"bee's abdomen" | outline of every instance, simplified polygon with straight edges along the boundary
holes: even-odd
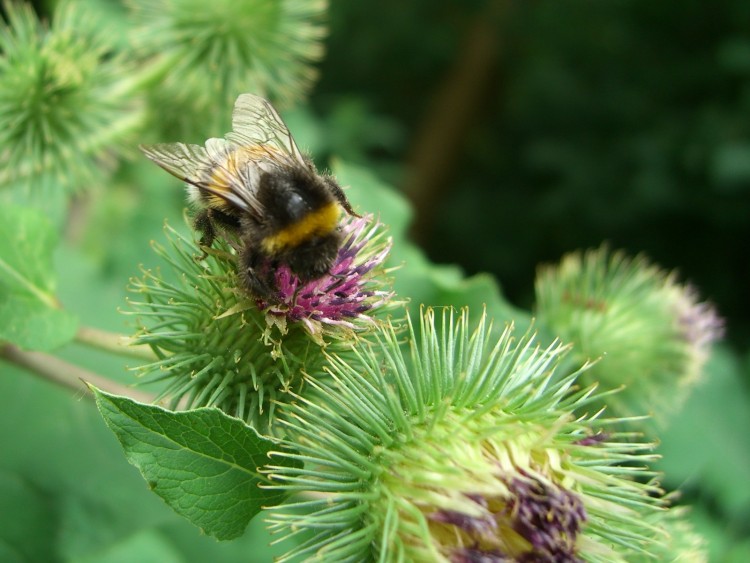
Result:
[[[337,225],[339,216],[339,205],[334,202],[329,202],[319,208],[310,211],[298,220],[287,225],[275,232],[263,238],[261,242],[264,251],[269,254],[275,254],[284,250],[294,248],[304,243],[314,236],[325,236],[334,231]]]

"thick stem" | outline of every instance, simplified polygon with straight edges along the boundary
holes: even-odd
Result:
[[[124,396],[143,403],[150,403],[154,402],[155,397],[150,394],[135,390],[128,386],[117,383],[97,374],[84,369],[48,354],[21,350],[13,344],[0,344],[0,357],[8,362],[24,368],[38,376],[61,386],[81,392],[88,398],[94,399],[85,383],[89,383],[109,393]]]
[[[496,0],[486,4],[485,9],[478,14],[454,63],[441,82],[428,106],[423,122],[419,128],[409,158],[410,172],[405,185],[407,195],[418,212],[411,229],[411,234],[418,243],[426,243],[433,233],[437,207],[448,191],[458,167],[468,132],[478,118],[496,68],[499,51],[500,22],[507,17],[513,5],[506,0]]]
[[[148,346],[142,345],[132,345],[133,339],[127,336],[114,333],[91,327],[80,327],[76,335],[76,342],[87,345],[122,356],[137,358],[151,362],[159,359]]]

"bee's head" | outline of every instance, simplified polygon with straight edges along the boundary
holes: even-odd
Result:
[[[288,252],[283,260],[297,277],[304,283],[321,277],[328,273],[337,255],[341,240],[338,230],[324,235],[315,235]]]

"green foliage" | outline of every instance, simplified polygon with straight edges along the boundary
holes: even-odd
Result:
[[[258,473],[258,468],[266,463],[268,452],[275,446],[274,442],[258,435],[256,431],[239,420],[226,415],[217,409],[206,408],[183,412],[171,412],[156,406],[144,405],[123,397],[117,397],[93,388],[98,407],[103,417],[122,445],[129,462],[137,467],[152,490],[176,511],[209,535],[224,540],[233,539],[242,534],[250,521],[264,506],[279,500],[280,493],[259,487],[267,480]]]
[[[54,502],[50,500],[46,494],[18,474],[7,472],[0,472],[0,495],[6,508],[0,512],[0,560],[10,563],[22,563],[26,561],[53,561],[56,554],[51,542],[37,541],[39,537],[53,537],[59,516],[54,511]]]
[[[58,6],[51,25],[43,25],[26,3],[4,2],[9,21],[0,24],[0,144],[4,149],[0,154],[0,186],[21,182],[36,189],[55,187],[74,189],[91,186],[106,179],[113,166],[113,158],[124,151],[124,142],[134,142],[133,134],[142,117],[137,108],[132,71],[120,55],[113,55],[114,46],[98,19],[81,4],[65,1]]]
[[[748,410],[747,389],[743,383],[748,377],[748,366],[740,364],[726,348],[720,348],[706,367],[706,374],[696,390],[681,410],[661,432],[662,442],[660,449],[662,459],[658,465],[665,473],[667,480],[674,486],[683,485],[688,491],[701,492],[715,498],[725,515],[732,521],[737,523],[745,521],[747,508],[750,504],[750,488],[735,485],[750,482],[750,442],[747,438],[746,428],[750,428],[750,410]]]
[[[532,276],[538,262],[555,263],[566,250],[598,246],[603,239],[633,255],[644,250],[651,259],[692,282],[727,316],[729,342],[711,359],[681,411],[655,427],[665,488],[690,509],[669,527],[681,539],[661,552],[666,560],[677,547],[698,546],[703,535],[711,561],[747,561],[750,452],[743,431],[749,426],[747,262],[742,242],[748,239],[750,64],[750,9],[744,0],[714,2],[549,0],[526,4],[468,2],[352,3],[303,0],[35,2],[37,14],[23,1],[4,1],[0,26],[0,390],[0,443],[0,561],[271,561],[310,539],[300,535],[272,547],[261,514],[244,529],[268,492],[257,487],[270,443],[239,422],[211,409],[175,414],[109,394],[99,395],[134,460],[162,494],[165,477],[183,476],[168,465],[198,459],[196,467],[245,485],[240,496],[213,488],[226,482],[205,477],[183,482],[196,487],[177,511],[191,515],[197,527],[163,503],[128,464],[94,407],[83,400],[77,372],[63,370],[77,391],[62,391],[11,364],[10,349],[40,360],[61,359],[118,383],[132,384],[136,360],[115,343],[103,350],[74,340],[79,324],[133,333],[132,319],[116,312],[125,302],[127,279],[145,269],[169,283],[181,284],[180,274],[159,269],[149,243],[162,237],[164,219],[183,233],[184,188],[147,162],[130,160],[139,142],[200,141],[226,131],[234,98],[244,90],[267,95],[279,106],[301,147],[311,150],[319,167],[327,157],[358,211],[378,215],[395,241],[388,264],[396,292],[414,315],[422,304],[470,307],[474,320],[485,305],[497,338],[509,321],[523,334],[531,324]],[[421,172],[412,158],[426,142],[449,142],[450,151],[426,163],[442,172],[428,187],[427,204],[414,210],[392,187],[412,185]],[[194,441],[245,461],[228,469],[223,461],[178,444],[180,423],[187,422],[192,432],[209,425],[238,440]],[[470,67],[475,46],[481,45],[487,66],[473,75],[486,79],[467,111],[446,93],[462,92],[453,70]],[[231,515],[213,520],[197,497],[221,501]],[[456,128],[432,129],[430,125],[459,114],[467,120]],[[560,332],[536,322],[539,342],[550,343]],[[120,393],[164,391],[163,381]],[[303,100],[320,72],[322,78],[308,104],[288,107]],[[390,379],[365,397],[395,392]],[[628,308],[629,314],[651,314],[643,301]],[[312,421],[310,439],[321,440],[319,425]],[[690,391],[666,388],[667,400]],[[569,354],[560,371],[577,369]],[[440,449],[423,466],[439,463]],[[317,383],[320,369],[305,376]],[[599,520],[606,535],[606,513]]]
[[[405,199],[371,173],[357,165],[337,159],[333,167],[334,173],[343,186],[352,188],[346,193],[356,208],[376,214],[389,228],[390,233],[398,243],[394,245],[388,263],[389,267],[396,268],[394,287],[398,296],[409,300],[409,309],[414,315],[422,304],[477,308],[487,307],[488,314],[499,323],[503,321],[514,322],[521,330],[530,324],[530,314],[513,306],[504,297],[496,280],[490,276],[480,274],[467,278],[459,267],[452,265],[441,265],[431,262],[419,248],[407,239],[407,232],[413,213]]]
[[[0,340],[6,340],[26,349],[41,350],[51,350],[71,340],[77,328],[77,321],[74,315],[62,309],[55,293],[55,281],[52,269],[52,255],[58,238],[49,222],[37,212],[16,206],[0,207],[0,301]]]
[[[268,548],[271,537],[264,531],[261,517],[255,520],[242,538],[228,542],[217,542],[177,515],[149,490],[139,473],[125,461],[122,450],[92,403],[80,400],[80,394],[63,391],[3,363],[0,381],[0,395],[7,398],[0,410],[0,436],[6,449],[0,461],[1,480],[9,490],[1,498],[3,526],[0,530],[0,544],[21,547],[13,550],[23,562],[78,561],[97,563],[112,554],[118,554],[124,561],[142,561],[146,545],[157,548],[155,553],[169,553],[182,563],[197,563],[208,560],[229,563],[245,559],[248,553],[257,554],[259,561],[271,561],[284,547]],[[102,365],[101,356],[76,347],[67,349],[66,357],[72,361]],[[104,372],[125,375],[121,367]],[[105,290],[98,281],[99,291]]]
[[[420,218],[419,242],[433,261],[461,263],[467,272],[487,271],[497,276],[511,302],[530,307],[535,267],[541,262],[554,262],[565,253],[607,242],[633,255],[643,252],[657,263],[690,280],[729,317],[729,338],[745,350],[750,333],[750,304],[744,288],[749,269],[743,242],[750,239],[750,185],[743,156],[750,141],[749,42],[750,14],[746,0],[719,0],[715,2],[631,0],[627,1],[551,0],[505,4],[494,2],[435,2],[416,0],[406,9],[395,9],[396,2],[388,2],[374,13],[369,3],[333,3],[331,10],[332,31],[316,103],[355,95],[408,129],[409,144],[369,151],[373,163],[409,160],[422,133],[457,109],[454,97],[432,112],[441,96],[472,87],[455,83],[455,70],[476,62],[470,47],[479,45],[479,60],[489,62],[462,130],[449,129],[438,132],[454,141],[446,162],[426,161],[425,167],[439,166],[446,172],[425,188],[428,203],[416,211]],[[397,177],[399,186],[409,187],[416,173],[411,165]],[[382,41],[382,29],[388,29],[388,41]]]
[[[317,73],[311,64],[322,57],[323,47],[321,41],[327,31],[321,20],[327,3],[320,0],[289,0],[282,2],[270,0],[215,0],[209,4],[198,0],[157,1],[135,0],[131,3],[133,10],[133,35],[136,54],[149,62],[151,75],[149,79],[159,85],[150,92],[150,103],[160,113],[155,117],[162,129],[180,138],[198,133],[203,137],[210,136],[225,128],[232,105],[237,96],[245,92],[252,92],[272,99],[285,106],[290,106],[309,90]]]

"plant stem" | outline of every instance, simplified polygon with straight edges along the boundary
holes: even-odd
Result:
[[[485,4],[485,8],[477,14],[457,58],[442,80],[427,107],[424,120],[418,128],[408,159],[410,163],[405,189],[407,196],[417,211],[410,233],[418,242],[425,243],[434,235],[436,212],[439,202],[443,200],[450,187],[455,183],[453,179],[461,162],[459,157],[466,149],[467,138],[470,128],[478,119],[492,85],[493,74],[498,74],[497,63],[500,50],[498,32],[503,20],[510,17],[514,4],[506,0],[495,0]]]
[[[148,346],[142,345],[133,345],[131,337],[91,327],[83,327],[79,328],[75,338],[77,342],[119,355],[123,356],[136,358],[149,361],[154,361],[159,359]]]
[[[89,383],[109,393],[125,396],[143,403],[150,403],[154,402],[155,397],[150,394],[135,390],[128,386],[117,383],[97,374],[84,369],[48,354],[21,350],[13,344],[0,344],[0,358],[26,369],[42,378],[78,392],[83,391],[86,397],[94,399],[85,383]]]

